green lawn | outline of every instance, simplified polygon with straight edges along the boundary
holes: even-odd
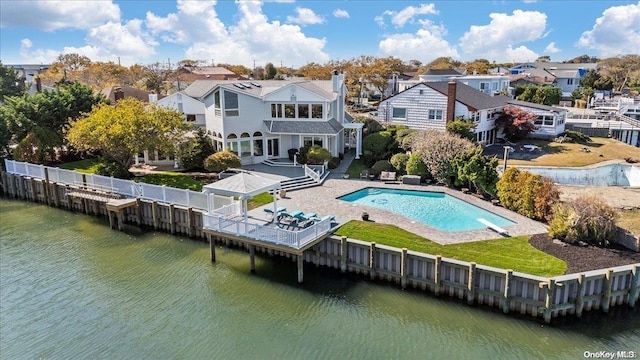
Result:
[[[132,181],[147,183],[149,184],[162,185],[169,187],[192,190],[200,192],[205,184],[205,182],[193,179],[187,175],[181,173],[167,172],[160,173],[147,174],[143,176],[133,178]]]
[[[350,165],[346,171],[346,174],[348,174],[350,179],[351,178],[359,179],[361,171],[366,169],[368,168],[364,162],[360,159],[353,159],[353,160]]]
[[[90,158],[92,159],[87,159],[76,161],[65,163],[58,166],[63,169],[76,171],[82,173],[95,174],[97,170],[97,166],[99,165],[98,158]]]
[[[273,195],[272,195],[267,192],[263,193],[262,193],[255,196],[250,200],[248,202],[247,206],[249,210],[251,210],[270,203],[273,202]]]
[[[352,220],[343,225],[336,231],[336,235],[382,244],[399,248],[406,248],[410,250],[481,264],[504,269],[510,269],[521,272],[546,277],[561,275],[565,273],[567,268],[565,262],[538,250],[529,245],[527,236],[522,236],[450,245],[441,245],[392,225]]]

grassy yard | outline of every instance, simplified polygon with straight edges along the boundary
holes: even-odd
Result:
[[[353,159],[349,167],[346,171],[346,174],[348,174],[350,179],[351,178],[359,179],[361,171],[366,169],[368,168],[364,162],[360,159]]]
[[[617,223],[617,225],[623,228],[628,230],[634,234],[640,234],[640,209],[635,209],[633,210],[624,210],[620,211],[620,217]]]
[[[90,158],[92,159],[87,159],[61,164],[59,167],[63,169],[76,171],[78,172],[92,174],[96,173],[99,163],[97,158]]]
[[[148,174],[138,177],[133,178],[132,181],[147,183],[149,184],[162,185],[169,187],[192,190],[198,192],[202,191],[202,187],[208,183],[193,179],[187,175],[181,173],[167,172],[163,172],[161,173],[156,173]]]
[[[572,166],[576,167],[594,164],[600,162],[609,160],[622,159],[629,157],[640,160],[640,148],[625,144],[613,139],[605,138],[592,138],[592,142],[586,144],[570,143],[562,143],[539,140],[526,140],[522,144],[534,144],[542,147],[542,151],[539,157],[529,160],[523,160],[509,159],[508,164],[521,165],[564,166]],[[588,148],[590,151],[586,152],[581,149]]]
[[[392,225],[353,220],[343,225],[336,231],[337,235],[390,246],[407,249],[480,264],[532,274],[545,277],[549,277],[564,274],[567,268],[565,262],[538,250],[528,244],[528,237],[524,236],[449,245],[441,245]]]
[[[256,195],[252,199],[248,201],[247,206],[249,210],[251,210],[270,203],[273,202],[273,195],[272,195],[267,192]]]

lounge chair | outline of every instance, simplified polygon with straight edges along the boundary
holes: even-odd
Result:
[[[369,170],[367,169],[360,171],[360,179],[364,179],[367,180],[369,179]]]
[[[309,213],[305,214],[301,212],[302,213],[297,214],[297,213],[293,216],[296,218],[300,221],[304,221],[311,220],[311,218],[316,217],[317,217],[317,214],[315,213]]]
[[[284,207],[278,207],[275,214],[274,213],[272,209],[273,208],[264,208],[263,210],[272,220],[275,216],[273,215],[279,214],[278,215],[282,213],[282,212],[286,212],[286,208]]]
[[[291,219],[295,218],[297,219],[303,212],[299,210],[297,210],[290,213],[286,211],[283,211],[278,214],[279,219]]]

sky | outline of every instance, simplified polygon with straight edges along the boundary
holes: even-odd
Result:
[[[393,56],[406,61],[415,59],[427,63],[443,55],[463,62],[481,58],[500,63],[533,61],[541,55],[550,56],[552,61],[563,61],[585,54],[602,58],[628,54],[640,54],[640,1],[590,0],[505,0],[435,1],[271,0],[258,1],[232,0],[205,1],[187,0],[140,1],[136,0],[63,1],[43,0],[0,0],[0,60],[5,64],[50,64],[61,54],[78,53],[96,61],[111,61],[125,65],[176,62],[185,59],[198,60],[207,64],[228,63],[250,67],[271,64],[296,68],[311,62],[324,63],[330,60],[344,60],[366,55],[381,57]]]

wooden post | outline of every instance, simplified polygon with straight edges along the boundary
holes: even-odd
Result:
[[[475,285],[476,267],[476,263],[472,261],[469,265],[468,273],[467,296],[467,302],[469,305],[473,305],[475,300]]]
[[[401,273],[401,288],[405,290],[407,283],[407,272],[408,266],[407,262],[408,258],[407,253],[407,248],[402,248],[401,253],[400,271]]]
[[[299,254],[298,256],[297,254],[297,279],[298,283],[302,283],[303,281],[303,254]]]
[[[51,193],[52,192],[51,196],[55,207],[59,207],[60,205],[59,190],[58,183],[54,182],[50,185],[49,189]]]
[[[20,176],[17,181],[18,181],[18,185],[19,193],[21,199],[26,199],[27,197],[26,193],[25,178],[22,176]]]
[[[251,273],[255,273],[255,245],[249,245],[250,259],[250,269]]]
[[[122,231],[124,220],[124,211],[123,209],[119,209],[117,213],[118,221],[118,230],[121,231]]]
[[[191,239],[193,236],[193,208],[191,207],[190,206],[187,210],[187,216],[186,220],[187,226],[187,234]]]
[[[30,186],[30,192],[31,200],[35,202],[37,201],[36,188],[35,184],[36,182],[34,178],[30,178],[30,182],[29,180]]]
[[[602,308],[603,312],[608,313],[610,306],[611,293],[612,283],[613,269],[607,269],[603,282],[603,287]]]
[[[136,202],[136,224],[139,228],[142,224],[142,204],[139,198],[138,198]]]
[[[554,293],[555,287],[555,280],[553,279],[549,279],[548,284],[546,284],[545,306],[544,319],[545,323],[550,323],[551,321],[552,310]]]
[[[206,237],[210,244],[210,250],[211,258],[211,262],[216,262],[215,246],[215,242],[213,238],[210,233],[206,233]]]
[[[582,316],[582,312],[584,307],[584,297],[586,288],[585,283],[585,275],[584,273],[580,273],[578,279],[578,284],[577,295],[575,305],[575,311],[576,317],[580,318]]]
[[[158,212],[159,212],[157,201],[154,200],[152,203],[152,213],[154,230],[158,230],[160,222],[159,220],[159,216]]]
[[[341,239],[341,257],[340,268],[343,273],[347,271],[348,250],[347,236],[342,236]]]
[[[110,227],[110,229],[114,229],[114,225],[113,212],[109,210],[108,211],[108,216]]]
[[[48,167],[44,167],[44,171],[45,179],[42,185],[43,185],[43,192],[46,204],[50,206],[51,204],[50,193],[49,184],[50,186],[50,181]]]
[[[88,201],[89,200],[85,198],[81,198],[83,207],[83,210],[88,216],[89,212],[89,207],[87,203]]]
[[[640,269],[639,271],[640,266],[639,265],[635,265],[632,270],[631,275],[631,283],[630,287],[628,305],[633,308],[635,305],[636,301],[636,297],[638,293],[638,288],[640,280]]]
[[[374,242],[370,243],[369,265],[370,273],[370,279],[373,280],[376,278],[376,267],[375,260],[376,248],[376,244],[377,243]]]
[[[8,187],[7,176],[6,172],[2,171],[0,171],[0,179],[2,183],[2,189],[4,194],[8,196],[9,194]]]
[[[72,197],[68,195],[69,191],[69,185],[66,185],[65,194],[67,202],[66,200],[66,202],[67,208],[71,211],[73,211],[73,201]]]
[[[442,256],[440,255],[436,255],[436,257],[434,267],[434,281],[435,285],[434,290],[434,295],[438,296],[440,293],[440,281],[441,273],[440,275],[441,260]]]
[[[509,269],[506,274],[505,279],[504,297],[503,300],[503,313],[508,313],[510,308],[511,293],[510,289],[513,276],[513,270]]]
[[[169,204],[169,216],[170,228],[170,232],[171,234],[175,234],[176,227],[175,220],[174,208],[174,204]]]

